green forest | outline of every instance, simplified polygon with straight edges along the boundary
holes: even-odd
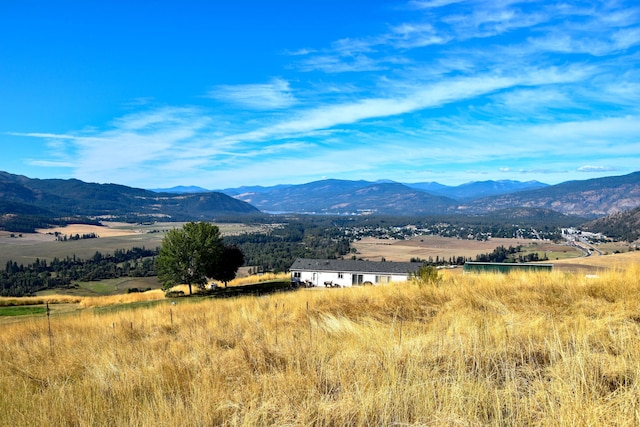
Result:
[[[0,270],[0,296],[27,296],[46,289],[71,287],[73,282],[82,281],[93,281],[116,278],[125,276],[132,277],[138,277],[155,276],[155,257],[159,251],[141,247],[128,250],[117,250],[112,254],[104,254],[97,252],[89,259],[81,259],[74,256],[63,259],[54,258],[50,263],[39,259],[28,265],[20,265],[12,261],[7,261],[4,270]]]

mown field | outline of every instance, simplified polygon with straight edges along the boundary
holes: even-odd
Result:
[[[511,425],[599,425],[632,426],[640,423],[640,258],[634,253],[601,257],[616,260],[616,268],[599,271],[598,276],[562,272],[501,275],[465,275],[442,273],[438,283],[411,283],[349,289],[305,290],[268,296],[225,299],[185,299],[117,304],[107,311],[90,304],[72,313],[51,315],[35,314],[4,325],[0,340],[0,425],[131,425],[150,426],[189,425],[362,425],[436,425],[440,426]]]

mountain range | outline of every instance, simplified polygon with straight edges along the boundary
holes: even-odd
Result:
[[[543,188],[549,185],[536,181],[523,182],[511,180],[502,180],[494,181],[485,181],[471,182],[456,186],[449,186],[434,182],[410,183],[402,183],[407,187],[425,192],[434,195],[442,196],[458,200],[468,200],[484,196],[489,196],[513,193],[520,191]],[[244,186],[217,190],[233,197],[278,191],[282,191],[298,186],[285,184],[267,187],[261,186]],[[388,180],[381,180],[373,182],[363,181],[328,180],[318,182],[325,183],[330,187],[333,183],[337,188],[342,184],[346,187],[357,188],[374,184],[398,184],[397,182]],[[172,188],[152,189],[152,191],[179,194],[214,191],[195,186],[177,186]]]
[[[254,186],[212,191],[196,187],[179,187],[154,191],[113,184],[88,183],[74,179],[33,179],[0,171],[0,229],[9,219],[21,217],[53,218],[76,217],[113,217],[122,219],[145,220],[152,218],[163,218],[167,220],[208,220],[225,216],[255,215],[262,213],[356,214],[407,215],[443,215],[460,214],[483,215],[500,212],[517,212],[520,216],[526,210],[594,218],[630,210],[640,206],[640,171],[620,176],[565,182],[553,186],[534,181],[484,181],[465,184],[455,187],[434,183],[405,184],[391,181],[355,181],[331,179],[296,185],[282,185],[270,187]]]
[[[237,189],[225,189],[220,191],[249,203],[266,212],[287,212],[325,214],[344,214],[375,213],[389,215],[418,215],[452,213],[462,201],[469,200],[483,196],[502,195],[532,189],[544,188],[549,185],[534,181],[527,182],[511,181],[487,181],[464,184],[456,187],[448,186],[433,182],[425,183],[404,184],[391,181],[356,181],[330,179],[298,185],[283,185],[272,187],[241,187]]]
[[[163,218],[171,220],[192,220],[203,219],[210,220],[215,217],[231,215],[260,214],[259,210],[249,204],[218,192],[208,192],[189,194],[177,194],[161,193],[114,184],[102,184],[88,183],[74,179],[33,179],[0,171],[0,227],[8,221],[15,221],[15,216],[27,217],[38,217],[43,221],[47,219],[75,217],[107,217],[131,220],[147,220],[151,218]]]
[[[305,184],[273,187],[248,187],[220,190],[227,194],[251,204],[266,212],[287,212],[329,214],[372,213],[389,215],[460,214],[482,214],[510,208],[538,208],[552,210],[563,214],[591,218],[611,214],[640,206],[640,171],[626,175],[566,182],[554,185],[549,185],[534,181],[525,182],[513,181],[489,181],[475,182],[452,187],[436,183],[404,184],[386,181],[369,182],[365,181],[325,180]]]

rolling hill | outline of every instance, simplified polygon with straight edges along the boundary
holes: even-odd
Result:
[[[607,236],[620,240],[625,240],[629,242],[637,241],[640,237],[640,207],[634,209],[617,213],[596,219],[582,225],[582,229],[593,232],[605,234]]]
[[[163,218],[173,220],[188,220],[211,219],[219,216],[257,214],[259,210],[249,204],[218,192],[182,194],[157,193],[147,190],[128,187],[123,185],[86,183],[75,179],[33,179],[0,171],[0,226],[9,222],[15,223],[17,218],[27,216],[40,222],[48,220],[53,221],[57,218],[80,217],[112,217],[133,220],[147,220],[151,218]]]
[[[460,213],[482,213],[501,209],[514,207],[551,209],[564,214],[595,218],[635,208],[640,206],[640,171],[625,175],[583,180],[570,181],[534,190],[477,199],[464,204],[459,207]]]

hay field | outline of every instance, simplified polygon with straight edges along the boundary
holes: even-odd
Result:
[[[367,260],[378,261],[384,258],[389,261],[408,261],[413,258],[429,259],[430,256],[435,260],[437,256],[443,259],[460,256],[475,258],[476,255],[492,252],[496,247],[503,246],[507,247],[520,245],[527,246],[535,246],[537,250],[551,252],[563,257],[577,257],[583,254],[579,251],[564,245],[557,245],[552,243],[529,239],[516,239],[496,238],[485,241],[467,240],[436,236],[421,236],[406,240],[393,240],[368,237],[351,244],[357,251],[357,256]]]
[[[51,330],[45,317],[4,325],[0,341],[0,426],[130,425],[147,426],[200,425],[444,426],[567,425],[634,426],[640,423],[640,266],[636,263],[623,270],[606,272],[593,279],[561,272],[500,275],[447,275],[437,284],[405,283],[374,287],[311,291],[224,300],[178,300],[177,304],[148,305],[116,310],[82,310],[71,315],[51,316]]]
[[[78,234],[80,235],[94,233],[100,237],[107,237],[124,236],[142,232],[127,228],[122,228],[115,224],[110,224],[106,226],[102,226],[82,224],[70,224],[63,227],[58,227],[43,229],[38,229],[36,230],[38,234],[46,234],[59,233],[68,236]]]

